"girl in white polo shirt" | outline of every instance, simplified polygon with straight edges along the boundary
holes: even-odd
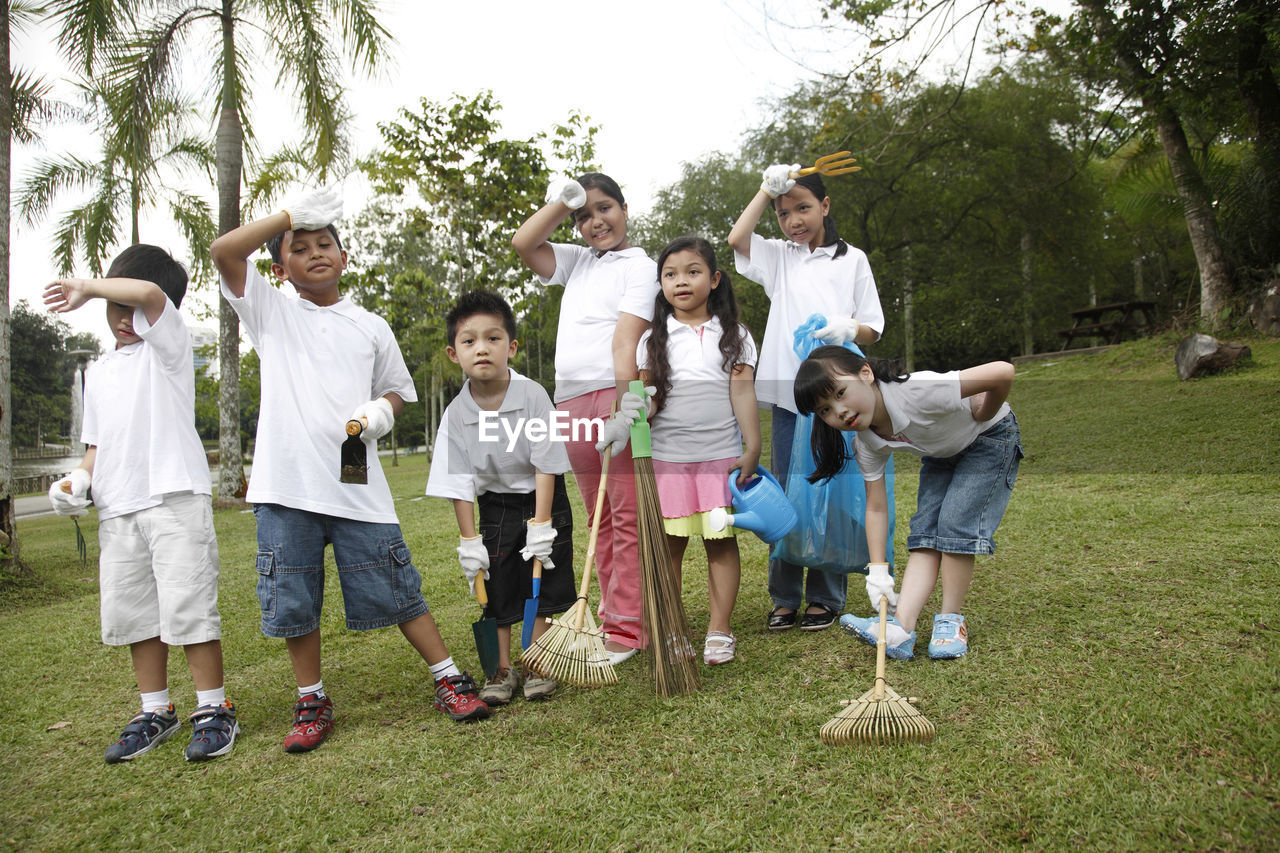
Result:
[[[729,276],[718,268],[713,247],[705,239],[689,236],[676,239],[663,250],[657,262],[661,293],[655,298],[653,327],[641,340],[636,356],[644,381],[655,388],[651,430],[654,471],[674,565],[680,568],[690,535],[701,536],[707,554],[709,585],[709,624],[702,656],[708,666],[730,662],[735,658],[736,640],[729,626],[740,582],[740,558],[732,526],[716,532],[706,522],[711,510],[731,506],[727,475],[736,469],[741,486],[755,474],[762,445],[753,383],[757,349],[747,328],[738,322],[737,306]]]
[[[638,247],[630,246],[627,236],[627,206],[617,182],[601,173],[588,173],[577,180],[557,179],[547,188],[546,203],[517,230],[511,244],[544,285],[564,286],[557,333],[555,405],[571,419],[608,419],[614,402],[638,376],[635,347],[651,319],[658,286],[654,262]],[[596,558],[601,595],[599,613],[612,663],[624,662],[643,646],[636,498],[629,448],[612,459],[603,507]],[[570,463],[589,514],[593,510],[600,477],[601,457],[591,436],[567,444]],[[554,231],[570,215],[586,246],[548,242]]]
[[[790,179],[790,173],[801,168],[797,165],[774,165],[765,171],[762,186],[738,219],[728,237],[738,272],[761,284],[771,302],[756,380],[757,398],[771,409],[772,472],[780,482],[786,483],[796,419],[792,385],[801,361],[793,349],[793,332],[816,312],[830,319],[815,335],[832,344],[853,342],[863,347],[878,340],[885,324],[879,297],[866,255],[840,239],[830,212],[830,200],[819,175]],[[768,581],[773,607],[766,620],[771,631],[789,630],[799,621],[801,630],[816,631],[831,627],[845,604],[847,576],[810,569],[806,578],[804,567],[774,559],[770,561]],[[755,226],[768,206],[773,205],[785,240],[769,239],[754,233]],[[802,600],[809,604],[801,616]]]

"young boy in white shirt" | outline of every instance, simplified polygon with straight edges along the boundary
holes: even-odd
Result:
[[[469,675],[460,672],[449,655],[420,590],[421,579],[401,534],[390,491],[376,454],[377,439],[388,432],[404,403],[418,398],[392,331],[385,321],[341,297],[338,281],[348,262],[332,223],[341,217],[342,202],[336,188],[307,192],[286,210],[222,234],[210,248],[224,294],[237,313],[261,361],[261,402],[252,472],[246,499],[253,504],[258,527],[258,587],[264,635],[284,638],[298,687],[293,728],[283,743],[287,752],[305,752],[320,746],[333,728],[333,705],[322,684],[319,620],[323,599],[325,546],[332,542],[342,588],[348,629],[363,631],[395,624],[430,666],[435,687],[435,707],[459,721],[482,719],[490,714]],[[362,435],[371,458],[367,484],[340,483],[341,448],[348,419],[367,423]],[[265,243],[272,255],[271,273],[294,286],[297,299],[270,285],[247,259]]]
[[[217,594],[219,559],[211,512],[211,483],[205,454],[194,424],[194,378],[192,340],[178,310],[189,280],[183,267],[161,248],[138,243],[115,258],[104,279],[64,279],[48,284],[43,299],[50,312],[72,311],[94,298],[103,298],[116,348],[91,365],[86,375],[82,440],[88,448],[79,467],[52,485],[49,497],[59,515],[86,515],[91,485],[99,519],[102,640],[109,645],[129,645],[143,707],[104,754],[108,764],[129,761],[150,751],[176,733],[180,724],[166,684],[169,646],[183,646],[197,694],[192,738],[185,752],[186,760],[205,760],[230,753],[239,730],[234,706],[226,700]]]

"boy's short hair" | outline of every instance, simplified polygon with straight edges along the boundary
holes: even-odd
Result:
[[[128,278],[149,281],[157,285],[176,307],[180,307],[188,286],[188,275],[186,269],[167,251],[157,246],[146,244],[134,244],[123,251],[113,260],[106,274],[106,278]]]
[[[516,325],[513,312],[508,303],[498,293],[482,290],[472,290],[461,295],[455,305],[448,313],[446,319],[448,346],[454,346],[458,326],[462,321],[479,314],[487,314],[500,317],[511,340],[516,340]]]
[[[278,264],[282,263],[282,243],[284,231],[268,239],[266,246],[271,256],[273,262]],[[327,230],[331,235],[337,244],[338,249],[342,252],[343,248],[340,237],[334,225],[330,224],[323,229],[316,230]]]

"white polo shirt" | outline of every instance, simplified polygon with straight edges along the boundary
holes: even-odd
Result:
[[[810,252],[808,246],[752,234],[749,258],[735,251],[735,266],[738,272],[762,285],[771,302],[756,378],[756,395],[763,407],[772,404],[796,413],[793,385],[801,360],[794,351],[794,331],[816,312],[829,318],[852,317],[881,334],[884,328],[884,316],[866,253],[850,245],[844,255],[834,259],[836,246],[821,247]]]
[[[166,297],[161,316],[150,326],[141,307],[134,310],[133,328],[143,341],[109,352],[90,365],[86,373],[81,441],[97,448],[92,475],[92,493],[100,521],[159,505],[164,494],[175,492],[212,493],[206,454],[195,428],[194,413],[195,398],[192,339],[178,311]]]
[[[324,308],[273,287],[251,263],[247,269],[244,297],[236,299],[222,280],[222,292],[236,311],[261,361],[261,398],[252,471],[246,499],[253,503],[271,503],[323,514],[376,523],[398,522],[388,486],[374,447],[368,447],[368,485],[339,483],[341,446],[346,437],[344,426],[357,406],[389,393],[397,393],[406,403],[416,401],[416,391],[393,333],[386,321],[345,299]]]
[[[654,300],[659,290],[656,265],[639,247],[607,252],[601,257],[585,246],[552,243],[557,268],[550,278],[538,278],[543,285],[563,285],[565,289],[560,308],[555,362],[556,384],[554,399],[558,403],[595,391],[615,387],[612,350],[613,336],[621,313],[627,313],[648,321],[652,320]]]
[[[570,470],[565,440],[553,434],[553,419],[557,415],[545,390],[536,382],[509,368],[510,384],[497,411],[481,411],[472,396],[469,378],[446,409],[437,434],[426,490],[426,495],[468,501],[484,493],[528,494],[535,491],[537,470],[547,474],[562,474]],[[559,430],[568,436],[566,418]]]
[[[700,462],[739,456],[742,451],[742,437],[730,400],[730,374],[723,368],[719,344],[723,331],[717,316],[695,328],[672,317],[667,318],[668,342],[668,360],[671,371],[671,387],[661,411],[653,418],[651,431],[653,459],[670,462]],[[748,329],[739,323],[738,330],[745,346],[737,363],[754,367],[757,359],[756,347]],[[651,332],[647,330],[641,338],[637,351],[637,361],[641,371],[648,368],[646,345]]]
[[[854,451],[856,460],[865,480],[874,481],[883,478],[887,462],[894,450],[903,450],[917,455],[946,458],[963,451],[984,431],[1005,417],[1011,410],[1006,401],[991,419],[980,422],[973,419],[970,400],[961,397],[959,370],[943,373],[920,371],[910,374],[906,382],[878,382],[891,423],[893,438],[887,441],[869,429],[856,432]]]

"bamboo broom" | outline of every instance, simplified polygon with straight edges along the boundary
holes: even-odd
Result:
[[[644,407],[631,428],[631,447],[637,495],[638,532],[644,623],[652,652],[652,664],[658,695],[667,697],[695,692],[700,688],[700,679],[682,598],[679,577],[672,561],[666,532],[663,523],[651,455],[650,431]],[[645,393],[643,381],[632,381],[629,390],[644,399]]]
[[[846,702],[843,710],[820,729],[821,740],[828,744],[861,743],[882,744],[904,742],[928,742],[934,740],[935,726],[912,706],[910,702],[887,686],[885,676],[886,662],[888,598],[883,595],[880,600],[880,615],[875,686],[856,700]]]
[[[611,456],[607,448],[603,460],[579,594],[573,608],[553,620],[548,618],[549,627],[523,654],[525,664],[542,675],[573,686],[590,687],[618,684],[618,677],[606,651],[603,631],[598,628],[594,616],[590,615],[587,599],[594,561]]]

